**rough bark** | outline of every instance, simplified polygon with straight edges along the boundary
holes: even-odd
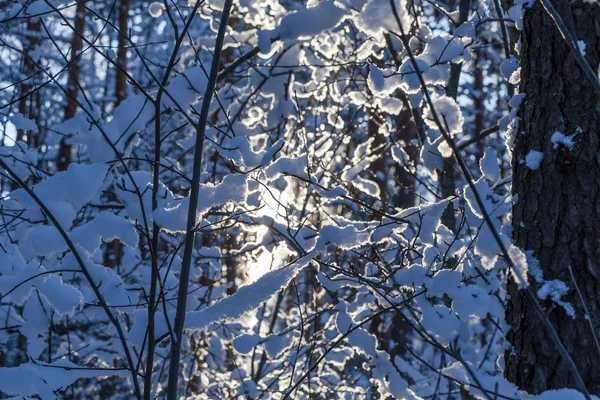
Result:
[[[545,280],[559,280],[567,284],[569,291],[562,299],[571,304],[577,313],[573,320],[562,307],[548,300],[543,301],[547,315],[576,364],[589,391],[593,394],[600,394],[600,357],[581,301],[569,273],[570,265],[594,326],[598,326],[600,291],[600,173],[599,100],[552,21],[538,2],[525,12],[522,38],[520,93],[526,93],[519,112],[522,120],[517,134],[513,157],[513,191],[518,197],[513,209],[514,238],[521,248],[532,251],[537,258]],[[509,380],[531,393],[560,388],[576,388],[576,383],[566,363],[559,354],[527,299],[512,283],[508,288],[507,320],[511,328],[507,337],[514,348],[507,350],[505,374]],[[555,0],[554,4],[568,26],[573,27],[575,39],[585,41],[587,59],[595,70],[600,62],[600,14],[598,5],[579,1],[569,3]],[[556,130],[570,136],[576,134],[572,151],[562,145],[555,147],[550,139]],[[531,150],[543,151],[544,157],[539,169],[529,169],[522,161]],[[530,276],[531,288],[536,292],[541,286]]]

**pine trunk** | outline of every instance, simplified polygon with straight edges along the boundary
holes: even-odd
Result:
[[[78,96],[80,87],[79,80],[81,68],[80,63],[80,53],[82,50],[83,40],[82,36],[84,35],[86,18],[86,2],[77,3],[73,37],[71,44],[69,76],[67,86],[67,102],[64,112],[64,121],[71,119],[75,116],[78,106]],[[57,168],[60,171],[66,170],[70,164],[72,159],[72,146],[64,139],[60,142],[58,155]]]
[[[129,34],[129,10],[130,4],[129,0],[121,0],[119,6],[118,22],[119,28],[118,38],[117,61],[119,68],[116,68],[115,93],[115,98],[114,108],[118,107],[127,97],[127,78],[126,74],[127,70],[127,37]],[[107,244],[104,256],[104,265],[110,268],[114,268],[121,264],[123,249],[123,244],[118,240],[113,240]]]
[[[550,320],[578,368],[587,387],[592,394],[600,395],[600,354],[595,345],[591,325],[597,328],[600,303],[600,155],[599,100],[558,30],[538,1],[524,13],[524,29],[522,33],[520,93],[525,93],[519,114],[522,120],[516,136],[513,158],[513,191],[517,198],[513,208],[514,239],[521,248],[532,251],[538,261],[545,281],[560,280],[570,288],[562,300],[574,307],[575,317],[570,317],[563,307],[550,300],[540,300]],[[574,377],[544,329],[532,306],[513,283],[508,288],[507,320],[511,328],[507,337],[513,347],[506,352],[506,377],[524,390],[534,394],[551,389],[577,387]],[[554,5],[577,41],[585,41],[586,60],[597,70],[600,59],[600,17],[598,5],[577,0],[571,3],[553,0]],[[524,160],[531,150],[542,152],[544,157],[539,168],[531,169]],[[571,137],[574,144],[572,148],[551,140],[556,131]],[[536,293],[542,284],[529,277],[532,288]],[[573,270],[574,280],[570,276],[569,267]],[[589,313],[585,312],[581,296]],[[578,295],[577,286],[583,296]]]

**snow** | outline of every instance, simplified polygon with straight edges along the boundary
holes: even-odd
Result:
[[[415,264],[410,266],[398,269],[393,276],[394,282],[402,286],[405,286],[409,288],[413,287],[420,287],[426,282],[431,279],[426,276],[427,271],[420,265]]]
[[[38,133],[38,127],[36,123],[32,120],[25,117],[22,114],[18,113],[13,115],[9,120],[14,124],[17,129],[21,129],[25,131],[30,131],[33,133]],[[44,3],[39,1],[33,4]]]
[[[398,25],[394,17],[394,13],[388,0],[368,0],[354,21],[359,29],[368,35],[382,39],[383,34],[390,30],[396,32],[400,31]],[[400,19],[404,29],[408,29],[411,23],[407,9],[407,4],[405,0],[396,1],[396,7]]]
[[[543,153],[535,150],[530,150],[532,151],[529,151],[525,158],[525,163],[528,168],[532,170],[536,170],[539,168],[544,157]]]
[[[369,72],[368,84],[372,91],[381,93],[385,88],[385,80],[383,71],[371,64]]]
[[[91,255],[83,248],[77,247],[77,251],[80,256],[94,283],[103,297],[109,305],[117,305],[121,306],[131,304],[131,298],[127,290],[128,288],[118,274],[118,270],[106,267],[96,263],[91,260]],[[78,271],[82,269],[72,253],[68,253],[63,259],[62,265],[62,269],[74,270]],[[92,302],[96,303],[98,299],[88,286],[83,293],[87,302]],[[125,308],[116,308],[115,310],[119,312],[124,312]]]
[[[35,282],[35,276],[40,276],[39,279],[43,279],[44,275],[39,275],[47,270],[36,261],[26,264],[22,258],[16,256],[16,252],[14,258],[12,268],[3,270],[0,276],[0,291],[4,301],[9,301],[19,306],[23,305],[29,296],[31,290]],[[2,259],[4,266],[10,265],[6,259]]]
[[[298,157],[281,157],[271,165],[265,169],[265,176],[270,180],[275,179],[282,175],[292,175],[307,179],[309,178],[306,170],[308,163],[308,157],[305,155]]]
[[[432,100],[433,106],[439,119],[443,129],[448,131],[450,135],[462,134],[464,121],[462,113],[458,105],[455,100],[447,96],[442,97],[438,97]],[[423,118],[428,127],[435,130],[438,130],[438,126],[434,120],[432,110],[428,107],[423,114]]]
[[[435,36],[428,41],[424,50],[424,54],[429,58],[430,64],[437,63],[445,63],[457,60],[461,56],[465,56],[467,60],[470,59],[469,53],[465,53],[465,49],[462,41],[452,36],[443,37],[441,36]]]
[[[576,135],[576,134],[570,136],[566,136],[565,134],[558,131],[554,132],[551,138],[551,142],[553,143],[553,148],[556,149],[561,145],[565,146],[568,150],[573,150],[574,148],[574,142],[573,140]]]
[[[430,68],[429,63],[425,60],[419,57],[415,59],[415,64],[410,59],[405,61],[401,66],[399,71],[402,77],[396,86],[399,86],[401,82],[408,93],[414,93],[420,90],[421,84],[417,74],[416,73],[417,69],[421,73],[423,77],[427,74],[429,79],[429,83],[433,83],[436,81],[431,79],[431,74],[428,74]],[[416,70],[414,64],[418,65]]]
[[[467,202],[471,211],[479,218],[484,219],[484,211],[490,216],[496,212],[495,198],[487,182],[483,178],[479,178],[474,184],[476,190],[484,206],[484,210],[480,207],[474,192],[468,185],[465,189],[465,199]]]
[[[94,253],[100,246],[102,240],[109,242],[117,238],[123,243],[131,247],[136,247],[138,242],[138,237],[134,226],[131,222],[108,211],[102,211],[93,220],[83,225],[72,230],[70,235],[72,240],[91,253]]]
[[[315,246],[315,250],[323,252],[328,244],[333,244],[342,249],[348,249],[357,247],[367,242],[370,235],[368,231],[361,231],[351,225],[341,227],[330,225],[321,228],[318,240]]]
[[[442,171],[444,165],[442,156],[439,150],[439,147],[444,140],[445,139],[441,136],[432,141],[428,138],[424,141],[423,145],[420,150],[419,159],[424,167],[433,175],[437,171]]]
[[[455,291],[455,289],[461,285],[462,275],[459,271],[446,270],[442,270],[437,273],[433,278],[431,283],[428,287],[428,294],[432,295],[441,296],[446,293],[450,293]]]
[[[470,21],[462,24],[457,28],[454,30],[454,34],[457,36],[472,38],[476,38],[476,32],[475,23]]]
[[[510,272],[518,285],[521,289],[529,286],[527,275],[529,269],[527,256],[525,254],[521,249],[513,244],[510,244],[507,249],[510,257],[514,265]]]
[[[468,21],[457,27],[427,4],[382,0],[309,0],[302,2],[237,1],[226,33],[227,65],[257,46],[262,53],[244,61],[235,72],[219,80],[207,127],[196,221],[198,228],[187,303],[181,366],[200,356],[179,388],[193,382],[205,397],[258,397],[267,387],[282,395],[307,371],[311,348],[319,355],[346,332],[346,336],[297,392],[315,389],[314,397],[338,393],[345,398],[431,398],[440,393],[457,393],[457,386],[438,374],[441,370],[474,396],[483,397],[476,382],[506,398],[532,398],[503,379],[504,353],[510,346],[502,334],[509,331],[502,302],[507,299],[506,283],[511,274],[521,288],[534,278],[538,297],[574,316],[574,308],[564,301],[569,288],[561,281],[545,282],[537,259],[514,244],[511,212],[513,197],[508,172],[515,137],[524,138],[517,109],[534,106],[524,93],[486,103],[485,126],[500,125],[481,158],[466,151],[464,159],[472,173],[485,210],[475,201],[475,193],[458,176],[456,193],[440,201],[440,172],[452,151],[432,117],[435,110],[454,141],[473,136],[472,83],[468,78],[457,101],[445,94],[451,63],[462,63],[466,79],[473,74],[472,54],[485,49],[487,81],[520,79],[518,56],[503,61],[502,47],[484,46],[496,12],[485,4],[471,12]],[[67,234],[66,239],[27,192],[6,184],[0,202],[3,218],[0,239],[0,346],[2,358],[18,368],[0,367],[0,394],[11,397],[60,398],[63,388],[81,377],[117,376],[115,397],[133,397],[131,371],[102,371],[109,366],[124,367],[122,346],[94,291],[99,291],[122,326],[142,383],[147,353],[148,318],[154,318],[156,346],[152,397],[164,396],[169,347],[168,326],[173,326],[190,198],[191,156],[201,99],[204,95],[223,0],[204,1],[197,15],[173,13],[177,25],[192,23],[169,76],[162,77],[173,43],[166,1],[148,0],[135,16],[150,71],[134,56],[129,66],[140,87],[129,81],[128,96],[117,108],[102,84],[109,77],[104,68],[83,70],[82,110],[67,122],[57,110],[66,103],[64,93],[36,85],[47,81],[38,73],[30,83],[44,99],[31,113],[14,114],[16,106],[1,117],[10,143],[19,130],[38,134],[39,147],[28,136],[13,146],[0,148],[0,157],[29,185]],[[574,131],[548,131],[545,143],[528,143],[518,162],[533,170],[540,167],[545,153],[551,159],[580,145]],[[392,361],[384,349],[397,345],[397,335],[387,335],[402,316],[418,331],[406,334],[404,345],[439,371],[432,371],[410,354]],[[30,49],[30,57],[44,61],[52,73],[66,61],[41,42]],[[156,206],[153,201],[154,121],[159,123],[162,141]],[[73,163],[67,171],[56,171],[56,152],[63,137],[74,147]],[[159,310],[149,317],[148,294],[154,264],[160,266]],[[117,268],[108,268],[106,243],[114,239],[124,244]],[[19,95],[20,75],[6,74],[5,107]],[[49,10],[47,2],[32,0],[11,26],[26,25],[28,13]],[[441,223],[442,214],[451,201],[461,229],[457,234]],[[416,59],[410,61],[390,4],[395,5]],[[73,388],[79,397],[90,396],[103,379],[85,381]],[[518,0],[504,15],[522,28],[522,0]],[[372,324],[358,325],[391,304],[407,303],[380,315],[377,331]],[[412,190],[414,206],[402,209],[394,194]],[[17,38],[6,60],[19,60],[26,43]],[[579,397],[577,392],[565,390],[535,396],[544,399]],[[378,110],[379,139],[369,132],[370,110]],[[67,242],[70,238],[91,277],[89,283]],[[48,0],[61,7],[73,19],[73,2]],[[159,88],[157,80],[166,83],[160,104],[151,100]],[[415,179],[405,187],[395,174],[413,174]],[[502,247],[506,247],[515,266],[508,270]],[[46,27],[62,38],[61,24]],[[422,125],[406,124],[410,117],[422,117]],[[98,50],[113,59],[117,56],[109,47]],[[434,104],[426,103],[423,90],[430,90]],[[103,23],[89,18],[91,32]],[[160,228],[153,248],[153,222]],[[85,56],[87,67],[99,60]],[[484,222],[486,212],[491,215],[491,227]],[[383,155],[386,168],[376,167]],[[491,100],[507,95],[501,89]],[[13,345],[20,336],[24,346]]]
[[[410,158],[409,156],[404,149],[405,148],[395,145],[394,144],[391,148],[391,154],[394,161],[404,167],[406,167],[410,165]]]
[[[265,339],[258,335],[242,335],[233,340],[233,345],[236,351],[242,354],[248,354],[261,342]]]
[[[284,17],[281,21],[278,27],[273,30],[266,30],[258,32],[258,42],[261,53],[265,54],[270,52],[271,48],[271,41],[275,39],[291,43],[300,40],[309,38],[322,32],[334,28],[347,14],[347,12],[335,6],[333,1],[323,1],[319,5],[292,13]]]
[[[192,331],[203,330],[212,324],[221,321],[237,319],[246,313],[257,308],[266,301],[273,295],[286,287],[292,278],[296,276],[301,269],[307,264],[308,259],[305,256],[304,261],[300,261],[290,266],[285,266],[273,271],[267,273],[253,283],[242,287],[233,295],[218,302],[201,311],[189,312],[186,315],[185,328]]]
[[[39,255],[48,256],[54,253],[66,251],[68,247],[63,237],[56,227],[43,225],[41,226],[35,226],[30,230],[25,243],[18,243],[22,252],[30,256],[32,255],[26,249],[26,242],[30,245],[33,251]]]
[[[242,204],[245,203],[248,190],[248,176],[240,174],[230,174],[225,177],[222,182],[215,184],[202,184],[200,188],[200,192],[197,209],[197,218],[211,208],[223,205],[230,202]],[[156,223],[169,232],[181,232],[186,230],[189,202],[189,196],[184,199],[175,200],[164,207],[158,208],[153,213]]]
[[[380,197],[380,190],[379,185],[375,182],[371,180],[357,176],[354,179],[353,183],[356,187],[358,189],[362,192],[367,194],[373,197]]]
[[[50,12],[52,11],[52,7],[43,0],[37,0],[33,2],[27,8],[27,14],[32,15],[38,15]]]
[[[568,293],[569,289],[567,285],[563,282],[559,280],[553,280],[549,281],[546,281],[542,286],[537,292],[538,297],[543,300],[549,298],[555,303],[563,307],[566,312],[570,317],[574,319],[576,315],[572,305],[566,302],[561,300],[561,297]]]
[[[500,178],[500,168],[498,162],[498,156],[496,151],[493,148],[489,147],[485,151],[483,156],[480,160],[480,168],[483,175],[491,182],[497,182]]]
[[[51,275],[41,284],[36,285],[38,290],[49,302],[59,314],[73,315],[76,310],[80,309],[83,305],[84,298],[81,292],[73,286],[68,284],[64,283],[62,277],[55,275]]]
[[[69,166],[67,171],[58,172],[54,175],[46,178],[32,188],[34,193],[46,204],[62,201],[69,201],[77,211],[92,200],[96,196],[102,185],[108,169],[107,165],[102,163],[86,165],[74,163]],[[37,203],[22,189],[14,190],[11,195],[25,206],[34,207]]]
[[[585,41],[581,40],[578,40],[577,42],[577,46],[582,56],[586,57],[586,46]]]
[[[512,57],[502,62],[500,69],[505,79],[510,79],[512,75],[519,67],[519,62],[514,58]]]
[[[514,109],[518,110],[519,109],[521,104],[525,97],[525,94],[517,94],[513,96],[513,97],[508,103],[511,108]]]
[[[34,363],[30,362],[22,364],[17,367],[7,368],[0,368],[0,391],[7,395],[20,397],[25,396],[39,396],[43,399],[55,399],[56,395],[54,391],[64,388],[81,378],[105,377],[112,376],[123,377],[127,375],[128,371],[124,370],[108,369],[91,369],[81,368],[77,365],[65,360],[59,360],[51,364],[39,362]]]
[[[51,308],[47,301],[33,294],[28,299],[24,306],[23,313],[24,324],[21,326],[20,330],[21,334],[27,338],[27,352],[28,356],[37,359],[46,346],[43,341],[38,340],[38,336],[47,329],[47,323],[48,317],[46,310]]]
[[[456,339],[459,334],[460,326],[461,325],[457,317],[452,310],[444,305],[432,305],[429,300],[422,296],[416,298],[416,302],[421,309],[420,322],[430,335],[436,339],[441,344],[446,346]]]

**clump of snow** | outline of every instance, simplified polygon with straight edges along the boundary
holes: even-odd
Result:
[[[500,67],[502,75],[506,78],[504,79],[510,79],[511,75],[519,68],[519,62],[514,58],[509,58],[502,63]]]
[[[93,199],[101,187],[109,167],[104,163],[86,165],[74,163],[69,166],[67,171],[58,172],[54,175],[45,179],[33,187],[35,194],[46,204],[69,201],[77,212],[86,204]],[[32,208],[36,206],[35,201],[22,189],[14,191],[11,196],[25,206]]]
[[[385,81],[383,72],[375,66],[370,66],[370,71],[368,80],[368,84],[371,90],[378,92],[383,91],[385,87]]]
[[[102,211],[91,221],[86,224],[72,230],[71,235],[72,240],[91,253],[95,252],[101,244],[101,240],[108,242],[114,239],[119,239],[119,241],[131,247],[137,246],[138,240],[137,234],[135,230],[135,226],[129,221],[108,211]]]
[[[465,22],[455,29],[454,34],[457,36],[463,37],[474,38],[476,37],[476,30],[474,22]]]
[[[518,94],[514,95],[510,101],[508,103],[511,108],[514,109],[518,110],[522,102],[525,97],[525,94],[521,93],[523,94]]]
[[[482,173],[488,181],[494,182],[500,179],[500,170],[498,162],[498,156],[496,151],[492,148],[488,147],[485,151],[483,156],[480,161],[480,168]]]
[[[16,367],[8,368],[0,368],[0,391],[11,397],[13,396],[25,398],[38,397],[44,399],[49,399],[56,398],[56,391],[64,388],[81,378],[88,378],[112,376],[117,376],[124,377],[128,371],[123,370],[94,368],[82,368],[64,359],[60,359],[50,364],[39,362],[40,361],[24,363]]]
[[[330,225],[322,228],[316,246],[315,244],[315,249],[322,252],[328,244],[333,244],[342,249],[349,249],[363,245],[369,239],[369,233],[366,231],[358,231],[352,224],[342,228]]]
[[[347,15],[347,11],[341,9],[335,6],[333,2],[329,1],[325,1],[314,7],[305,9],[288,15],[283,18],[277,28],[273,30],[266,30],[258,32],[258,42],[261,53],[265,54],[270,52],[271,48],[271,41],[275,39],[279,39],[283,41],[294,41],[301,39],[309,38],[322,32],[333,28]]]
[[[258,335],[251,335],[245,334],[247,335],[242,335],[236,338],[232,343],[235,349],[239,353],[244,354],[248,354],[262,341],[265,339]]]
[[[547,299],[549,297],[555,303],[563,307],[567,314],[573,318],[575,318],[575,312],[571,304],[561,300],[561,297],[567,293],[569,289],[565,283],[559,280],[552,280],[550,281],[546,281],[541,288],[537,292],[538,297],[543,300]]]
[[[414,93],[418,91],[421,86],[420,81],[416,72],[413,62],[409,59],[402,64],[400,68],[400,72],[402,76],[402,81],[400,82],[404,84],[405,90],[409,93]],[[416,58],[415,62],[419,71],[427,81],[426,76],[430,68],[429,63],[421,58]]]
[[[586,45],[584,41],[582,40],[578,40],[577,43],[578,48],[582,56],[586,57]]]
[[[396,20],[391,6],[389,0],[369,0],[364,6],[354,22],[359,29],[370,36],[382,38],[384,33],[390,30],[395,31],[399,30],[398,24]],[[399,17],[404,29],[408,29],[410,25],[409,13],[407,11],[407,2],[404,0],[395,2]]]
[[[38,15],[50,12],[52,11],[52,7],[44,1],[42,0],[38,0],[33,2],[32,2],[27,9],[27,14],[30,15]]]
[[[32,120],[25,117],[21,114],[17,113],[10,118],[10,121],[14,124],[17,129],[21,129],[26,131],[30,131],[34,133],[38,133],[38,128],[36,123]]]
[[[435,111],[444,129],[447,129],[449,134],[454,135],[462,132],[464,120],[461,110],[455,100],[447,96],[437,98],[432,101]],[[439,129],[433,117],[433,114],[431,108],[427,108],[424,113],[424,122],[432,129]]]
[[[574,144],[573,140],[575,135],[567,136],[564,134],[558,131],[554,132],[554,133],[551,138],[551,142],[553,143],[553,148],[556,149],[561,145],[565,146],[568,150],[573,150],[574,146]]]
[[[532,170],[536,170],[539,168],[544,157],[543,153],[538,151],[532,150],[526,155],[525,160],[525,162],[527,167]]]
[[[525,288],[529,286],[527,274],[529,267],[528,260],[526,254],[518,247],[513,244],[510,244],[507,249],[510,257],[513,262],[514,267],[511,271],[513,277],[520,288]]]
[[[240,204],[245,202],[248,190],[248,176],[240,174],[233,174],[225,177],[222,182],[215,184],[201,184],[200,193],[197,208],[197,218],[209,209],[213,207],[217,207],[225,204],[231,202]],[[160,207],[155,210],[153,214],[155,222],[167,231],[172,233],[185,231],[187,224],[187,216],[190,198],[188,197],[184,199],[178,199],[164,207]]]

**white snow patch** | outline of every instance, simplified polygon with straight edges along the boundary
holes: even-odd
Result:
[[[455,100],[447,96],[437,98],[432,101],[434,107],[438,118],[444,129],[447,129],[452,136],[462,132],[464,120],[461,110]],[[424,113],[424,122],[432,129],[438,129],[438,127],[434,120],[431,108],[427,108]]]
[[[570,304],[566,302],[561,300],[561,297],[567,293],[569,289],[565,283],[559,280],[552,280],[550,281],[546,281],[543,285],[538,291],[537,294],[540,299],[544,300],[550,297],[553,302],[563,307],[567,314],[573,318],[575,318],[575,312],[573,308]]]
[[[577,45],[580,52],[582,56],[586,57],[586,45],[584,41],[583,40],[579,40],[578,42],[577,40]]]
[[[557,132],[554,132],[551,138],[551,142],[553,143],[553,148],[556,149],[560,146],[558,145],[563,145],[570,150],[573,150],[574,146],[574,144],[573,140],[575,135],[567,136],[559,131],[555,131]]]
[[[25,117],[21,114],[17,113],[10,118],[10,122],[14,124],[17,129],[21,129],[26,131],[30,131],[34,133],[38,133],[38,128],[36,123],[32,120]]]
[[[527,167],[532,170],[536,170],[539,168],[544,157],[543,153],[538,151],[532,150],[526,155],[525,162]]]

